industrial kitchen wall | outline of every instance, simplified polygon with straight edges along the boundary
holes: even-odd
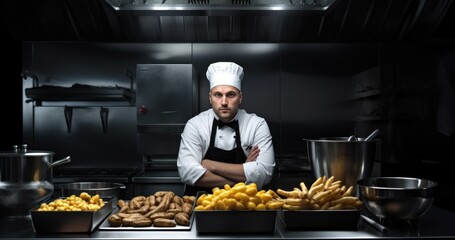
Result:
[[[346,104],[339,99],[351,91],[351,76],[378,65],[378,49],[376,45],[321,44],[164,44],[76,43],[44,42],[29,42],[24,49],[25,54],[24,65],[25,72],[36,75],[38,86],[69,87],[73,86],[120,87],[135,90],[134,74],[137,64],[192,64],[198,73],[199,103],[198,109],[202,111],[210,107],[207,99],[208,83],[205,77],[206,68],[213,61],[234,61],[245,67],[245,79],[243,84],[244,98],[243,107],[248,110],[266,118],[271,129],[277,154],[306,150],[306,145],[301,138],[328,135],[351,135],[354,130],[354,120],[350,119],[354,109],[352,105]],[[134,104],[134,93],[132,99],[125,101],[88,101],[63,99],[59,101],[35,101],[24,94],[24,141],[39,149],[52,149],[58,155],[72,154],[75,165],[137,164],[136,157],[136,116],[138,112]],[[107,128],[103,130],[103,120],[99,112],[103,109],[109,109]],[[24,81],[24,90],[33,86],[31,77]],[[129,78],[133,78],[133,87]],[[71,120],[68,116],[71,109]],[[133,73],[132,77],[125,73]]]

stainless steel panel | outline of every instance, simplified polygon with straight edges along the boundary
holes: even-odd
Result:
[[[137,125],[167,123],[165,124],[181,123],[183,124],[195,114],[197,109],[197,95],[195,77],[195,71],[191,64],[137,64],[137,100],[136,105],[138,109]]]
[[[150,133],[137,133],[137,139],[138,145],[137,150],[138,154],[142,154],[151,156],[154,155],[170,155],[176,157],[178,153],[180,141],[180,133],[169,133],[157,132],[153,133],[149,132]]]
[[[64,107],[34,107],[35,115],[34,148],[54,151],[57,159],[70,155],[73,161],[67,167],[78,166],[90,166],[94,167],[107,166],[136,166],[138,162],[136,151],[135,107],[107,107],[109,110],[106,132],[104,132],[99,107],[87,107],[73,108],[71,124],[71,132],[68,132],[64,111]]]

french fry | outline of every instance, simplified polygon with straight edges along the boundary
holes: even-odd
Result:
[[[353,186],[351,186],[346,190],[347,191],[343,193],[342,197],[349,196],[351,195],[353,190]]]
[[[308,190],[304,182],[300,182],[300,185],[299,183],[302,193],[304,193],[306,195],[308,192]]]
[[[341,188],[341,194],[344,194],[346,191],[346,187],[344,184]]]
[[[313,204],[312,205],[312,209],[316,210],[320,210],[321,208],[319,204],[315,203]]]
[[[338,180],[333,182],[332,183],[331,185],[333,186],[334,185],[340,185],[341,186],[342,181],[341,180]]]
[[[284,200],[284,203],[288,205],[296,206],[309,205],[310,201],[308,199],[304,198],[288,198]]]
[[[303,193],[302,190],[296,187],[295,187],[293,192],[294,192],[298,193],[298,197],[303,198],[306,196],[306,193]]]
[[[343,185],[341,180],[335,180],[334,176],[329,177],[325,176],[321,176],[312,183],[309,189],[306,186],[304,182],[300,182],[299,187],[294,187],[292,191],[286,191],[282,189],[277,190],[278,195],[285,197],[283,198],[274,198],[282,204],[281,208],[288,210],[300,210],[304,209],[321,210],[331,210],[354,209],[360,208],[364,203],[357,198],[358,197],[352,196],[353,190],[353,186],[347,187]]]
[[[314,195],[313,196],[312,198],[317,202],[318,202],[324,197],[330,194],[330,191],[323,191],[319,192]]]
[[[277,192],[278,194],[287,198],[299,198],[300,196],[300,194],[298,192],[294,191],[286,191],[281,189],[277,189]]]
[[[329,208],[330,206],[330,202],[328,201],[326,202],[321,206],[321,210],[325,210]]]
[[[332,201],[332,205],[343,204],[350,204],[354,203],[358,200],[357,197],[351,196],[344,196],[346,197],[342,197],[338,199]]]
[[[334,176],[331,176],[331,177],[327,179],[325,183],[324,188],[326,190],[329,188],[332,183],[334,179]]]
[[[339,193],[340,192],[340,188],[336,189],[335,191],[331,191],[328,195],[324,197],[319,201],[320,203],[321,204],[330,203],[330,201],[336,197]]]
[[[311,184],[310,189],[317,185],[321,184],[323,182],[323,178],[321,177],[320,177],[315,181],[314,181],[312,185]]]
[[[306,209],[305,206],[301,205],[303,206],[297,206],[285,204],[281,207],[284,209],[293,211],[300,210],[304,210]]]
[[[340,188],[340,184],[337,184],[333,185],[333,184],[329,186],[327,190],[332,190],[333,191]]]
[[[274,199],[279,198],[279,195],[274,191],[270,189],[269,190],[268,189],[266,193],[269,193]]]
[[[342,209],[342,204],[340,203],[336,205],[328,208],[327,210],[338,210]]]
[[[307,198],[312,198],[312,196],[316,193],[320,191],[324,188],[324,184],[322,183],[320,183],[320,184],[310,188],[310,191],[309,189],[307,196],[309,197]]]

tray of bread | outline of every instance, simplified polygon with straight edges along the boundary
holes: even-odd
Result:
[[[195,196],[190,196],[186,195],[181,197],[170,191],[159,191],[147,196],[136,196],[129,200],[124,200],[120,199],[117,203],[117,207],[100,226],[99,230],[158,230],[190,230],[193,222],[193,212],[195,201]]]

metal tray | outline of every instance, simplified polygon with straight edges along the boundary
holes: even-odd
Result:
[[[357,229],[360,216],[360,210],[298,210],[294,211],[286,210],[282,210],[279,215],[280,219],[285,223],[287,229],[324,229],[328,230],[349,229]]]
[[[107,201],[104,206],[97,211],[37,211],[38,207],[32,210],[31,213],[32,223],[34,231],[38,233],[89,233],[93,231],[109,214],[112,210],[112,201]]]
[[[272,233],[275,229],[277,211],[275,210],[252,211],[248,210],[231,211],[213,210],[194,210],[193,213],[196,219],[196,228],[198,233]],[[203,192],[198,192],[196,199],[198,199]]]
[[[242,210],[238,211],[222,211],[218,210],[202,211],[195,210],[194,214],[196,218],[196,228],[198,233],[270,233],[274,232],[277,212],[273,210],[255,211]]]
[[[111,230],[118,231],[131,230],[136,231],[145,230],[149,231],[151,230],[160,231],[167,230],[165,231],[172,230],[170,231],[183,230],[191,230],[192,225],[194,220],[194,212],[190,217],[189,222],[190,222],[189,226],[176,225],[175,227],[156,227],[152,226],[148,227],[126,227],[122,226],[118,227],[113,227],[108,223],[108,219],[106,218],[101,225],[100,224],[99,230]],[[116,213],[120,210],[117,208],[111,213],[114,214]]]

